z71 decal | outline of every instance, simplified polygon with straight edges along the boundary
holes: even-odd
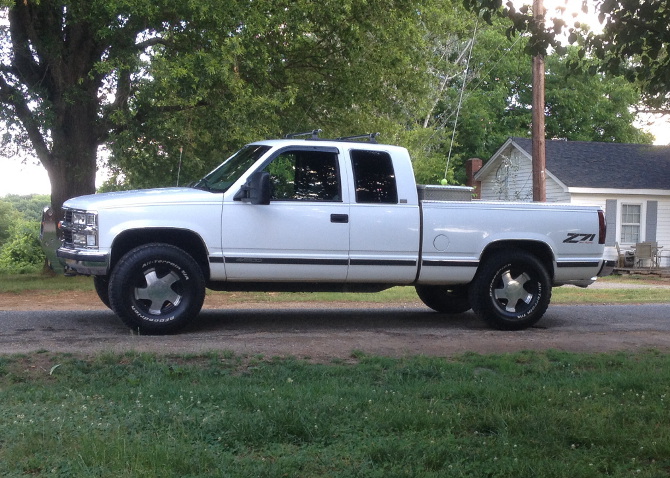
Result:
[[[568,233],[566,238],[562,243],[573,243],[571,244],[583,243],[590,244],[594,242],[596,234],[571,233],[570,233]]]

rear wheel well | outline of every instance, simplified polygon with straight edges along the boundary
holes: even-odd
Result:
[[[192,231],[180,229],[160,228],[154,228],[150,229],[138,229],[125,231],[115,238],[112,247],[110,266],[110,273],[117,263],[126,253],[135,248],[144,244],[157,243],[169,244],[181,249],[193,257],[200,267],[206,279],[209,277],[209,263],[207,249],[201,237]]]
[[[489,257],[501,251],[510,251],[515,250],[524,251],[531,254],[538,259],[545,269],[552,280],[554,276],[554,256],[550,247],[545,243],[537,241],[501,241],[493,243],[486,247],[480,259],[480,264],[485,263]]]

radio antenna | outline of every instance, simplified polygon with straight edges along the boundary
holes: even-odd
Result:
[[[180,172],[182,164],[182,158],[183,150],[183,146],[180,146],[179,150],[180,152],[178,167],[177,183],[176,184],[177,188],[179,186],[180,176]]]

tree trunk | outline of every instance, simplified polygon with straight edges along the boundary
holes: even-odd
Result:
[[[53,147],[48,159],[42,161],[48,173],[51,184],[51,202],[55,220],[62,220],[62,205],[64,201],[73,197],[95,193],[96,164],[98,143],[98,134],[96,120],[96,105],[88,100],[56,107],[58,112],[56,123],[52,131]]]

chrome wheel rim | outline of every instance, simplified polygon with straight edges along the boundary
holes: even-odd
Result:
[[[154,315],[159,315],[163,313],[166,308],[178,306],[182,300],[182,295],[173,289],[179,284],[180,278],[176,272],[170,270],[165,274],[160,275],[155,269],[148,269],[144,274],[145,286],[135,288],[135,299],[141,302],[145,306],[148,313]]]
[[[534,299],[534,294],[525,288],[533,283],[530,277],[527,273],[522,273],[515,277],[509,270],[500,275],[501,282],[500,287],[494,289],[494,296],[498,305],[510,314],[518,314],[529,307]]]

